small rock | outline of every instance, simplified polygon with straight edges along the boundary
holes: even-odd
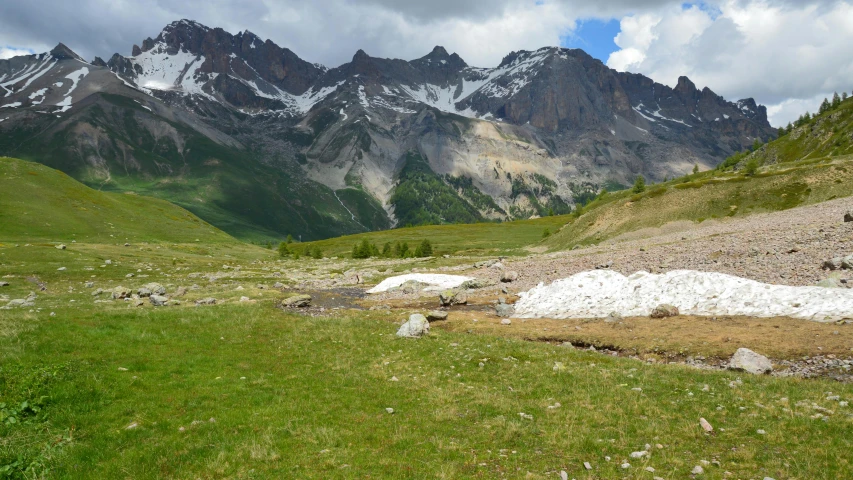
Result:
[[[691,470],[691,474],[696,475],[700,475],[704,473],[704,470],[702,466],[698,466],[698,465]]]
[[[66,245],[65,244],[61,244],[54,247],[57,249],[64,250],[66,249]]]
[[[621,468],[623,469],[627,469],[631,467],[631,465],[629,463],[625,462],[626,463],[621,464]]]
[[[704,418],[700,418],[699,422],[702,427],[704,431],[709,433],[713,431],[713,428],[709,422]]]
[[[588,462],[584,462],[583,464],[585,469],[587,470],[591,470],[592,468],[591,464]]]
[[[619,314],[615,312],[612,312],[603,320],[607,323],[621,323],[625,320]]]
[[[428,321],[434,321],[447,320],[448,314],[446,311],[437,310],[427,313],[426,317]]]
[[[844,216],[844,221],[845,223],[849,222],[853,222],[853,210],[849,210],[851,211],[846,212]]]
[[[656,470],[652,467],[650,466],[646,466],[644,470],[650,473],[654,473],[655,471]]]
[[[504,318],[512,316],[514,313],[514,306],[509,304],[501,303],[495,306],[496,314],[500,317],[504,317]]]
[[[250,302],[251,300],[250,298],[245,296],[241,296],[239,300],[241,302]]]
[[[209,298],[205,298],[194,301],[196,305],[215,305],[216,303],[216,299],[211,297],[207,297]]]
[[[137,428],[139,426],[137,422],[134,422],[125,427],[125,430],[131,430]]]
[[[94,287],[94,283],[90,281],[91,282],[85,282],[84,287],[87,288],[92,288]],[[2,286],[1,284],[0,286]]]
[[[837,257],[824,261],[822,267],[828,270],[839,270],[843,268],[844,258],[842,257]]]
[[[429,323],[425,316],[418,314],[412,314],[407,322],[402,325],[396,333],[397,337],[408,338],[419,338],[429,333]]]
[[[631,457],[629,458],[639,459],[648,456],[648,452],[644,450],[642,451],[638,451],[632,452],[629,456]]]
[[[394,409],[389,407],[385,409],[388,414],[392,414],[394,413]]]
[[[276,282],[273,286],[273,288],[280,289],[285,287],[285,285],[284,284],[280,282]]]
[[[480,268],[489,267],[499,262],[499,260],[493,259],[494,260],[479,261],[474,264],[474,268]]]
[[[310,306],[312,298],[310,295],[304,294],[294,296],[290,297],[281,301],[281,306],[289,308],[302,308]]]
[[[654,308],[651,314],[651,318],[664,318],[671,317],[679,315],[679,309],[673,305],[665,304],[661,304]]]
[[[179,286],[181,287],[178,287],[173,296],[177,297],[181,297],[185,295],[188,291],[187,287],[183,286]]]
[[[123,299],[128,298],[131,294],[130,289],[120,286],[116,286],[112,291],[112,299]]]
[[[566,471],[562,470],[560,472],[560,479],[563,480],[568,480],[568,474]],[[586,462],[585,463],[586,465]]]
[[[5,287],[9,286],[9,283],[5,281],[0,281],[0,287]]]
[[[165,306],[169,299],[167,297],[160,295],[152,295],[148,298],[152,305],[157,306]]]
[[[65,267],[61,267],[56,270],[58,271],[64,271],[68,269]]]
[[[762,429],[758,429],[756,432],[757,434],[762,435],[766,435],[766,431]]]
[[[111,265],[112,263],[112,261],[110,260],[105,260],[104,263],[106,265]]]
[[[518,273],[514,271],[504,271],[501,277],[501,282],[507,283],[515,281],[518,279]]]
[[[597,269],[608,269],[612,267],[613,263],[613,261],[609,261],[603,264],[600,264],[595,267]]]
[[[745,348],[739,348],[735,353],[730,360],[728,368],[732,370],[740,370],[755,374],[764,374],[772,372],[772,363],[768,358],[755,352]]]

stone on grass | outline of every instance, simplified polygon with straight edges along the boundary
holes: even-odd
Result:
[[[514,313],[514,306],[510,304],[500,303],[495,306],[496,314],[500,317],[506,318],[511,317]]]
[[[130,289],[120,286],[118,286],[112,289],[112,299],[124,299],[130,297],[131,293]]]
[[[491,260],[479,261],[474,264],[474,268],[482,268],[489,267],[499,262],[499,260],[493,259]]]
[[[511,321],[509,318],[505,318],[501,320],[501,324],[504,325],[511,325],[512,322]]]
[[[160,295],[150,295],[149,299],[152,305],[157,306],[165,306],[169,299],[167,297]]]
[[[432,321],[447,320],[448,314],[446,311],[436,310],[428,313],[426,317],[428,321]]]
[[[518,279],[518,273],[514,271],[504,271],[501,277],[501,282],[507,283],[512,282]]]
[[[302,294],[290,297],[281,301],[281,306],[289,308],[302,308],[309,307],[311,303],[312,297],[306,294]]]
[[[426,317],[420,314],[412,314],[409,318],[409,320],[402,325],[396,333],[397,337],[408,338],[419,338],[429,333],[429,322]]]
[[[9,283],[5,281],[0,281],[0,287],[5,287],[9,286]]]
[[[273,286],[273,288],[279,289],[284,288],[285,285],[284,284],[280,282],[276,282]]]
[[[615,312],[612,312],[603,320],[607,323],[622,323],[624,319],[619,314]]]
[[[698,465],[691,470],[691,474],[696,475],[700,475],[704,473],[704,470],[702,466],[698,466]]]
[[[197,305],[215,305],[216,303],[216,299],[211,297],[206,297],[208,298],[199,299],[195,301],[196,306]]]
[[[677,307],[667,304],[661,304],[654,308],[651,314],[651,318],[664,318],[671,317],[679,315],[679,311]]]
[[[739,348],[732,357],[729,363],[728,368],[732,370],[739,370],[754,374],[764,374],[772,372],[772,362],[766,357],[746,348]]]
[[[94,286],[94,282],[90,282],[85,282],[84,287],[87,288],[93,288]]]
[[[440,305],[443,306],[462,305],[467,304],[467,296],[464,292],[452,290],[445,290],[439,294]]]
[[[66,245],[62,244],[60,244],[55,247],[57,249],[64,250],[66,249]]]
[[[463,290],[468,289],[477,289],[484,288],[491,285],[490,282],[481,279],[475,278],[474,279],[468,280],[462,283],[459,288]]]
[[[700,418],[699,421],[701,426],[705,432],[711,433],[713,430],[713,428],[709,422],[704,418]]]

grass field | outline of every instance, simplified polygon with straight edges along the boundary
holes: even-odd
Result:
[[[170,242],[236,243],[236,240],[187,211],[164,200],[128,194],[105,193],[91,189],[61,172],[36,163],[0,156],[0,240],[9,242],[42,240],[69,243],[73,240],[104,243],[120,243],[156,240]]]
[[[236,302],[235,286],[274,281],[275,262],[245,264],[237,276],[205,286],[172,308],[131,307],[123,302],[96,304],[81,282],[93,279],[98,287],[156,281],[183,284],[182,267],[169,265],[169,253],[145,259],[149,278],[124,279],[123,272],[140,264],[127,257],[92,278],[86,252],[55,251],[69,258],[64,273],[24,253],[9,259],[11,246],[2,250],[6,293],[15,298],[31,290],[23,272],[46,281],[49,291],[39,293],[35,308],[3,311],[0,323],[0,389],[6,422],[0,422],[0,471],[12,478],[458,478],[557,478],[561,469],[576,478],[652,478],[646,467],[665,478],[686,478],[694,467],[706,461],[704,478],[764,478],[848,478],[853,472],[846,453],[852,448],[850,410],[827,396],[853,397],[852,386],[826,382],[771,378],[645,363],[490,334],[453,333],[437,325],[429,339],[399,340],[393,335],[402,314],[348,310],[317,318],[285,313],[273,306],[282,293],[251,291],[256,304]],[[227,302],[221,306],[191,307],[193,297],[212,295]],[[210,256],[190,256],[189,272],[203,270]],[[706,435],[697,421],[704,416],[717,430]],[[630,459],[631,452],[643,450],[651,444],[650,458]],[[231,262],[220,253],[209,263]]]
[[[616,338],[582,322],[565,322],[588,330],[566,333],[559,322],[542,321],[537,332],[500,328],[495,318],[476,320],[453,311],[451,321],[434,323],[431,335],[418,340],[400,340],[393,334],[412,308],[381,311],[342,308],[311,316],[283,311],[276,304],[297,290],[270,288],[277,281],[295,288],[306,271],[338,275],[358,262],[277,258],[275,252],[235,241],[179,209],[141,197],[95,193],[51,171],[30,170],[31,164],[4,160],[1,181],[10,186],[10,165],[16,166],[15,194],[0,190],[0,282],[0,304],[35,293],[34,306],[0,310],[0,478],[178,478],[182,479],[243,478],[499,478],[558,479],[562,470],[575,479],[647,478],[852,479],[853,384],[771,377],[645,362],[558,346],[543,340],[602,341],[612,338],[635,350],[658,340],[649,322],[628,319]],[[424,227],[366,234],[371,242],[432,240],[438,253],[519,254],[540,242],[544,228],[557,229],[566,216],[510,223]],[[157,281],[173,296],[181,286],[190,288],[169,307],[110,300],[109,294],[92,295],[94,289],[134,288]],[[699,328],[695,342],[715,341],[717,324],[681,324],[681,337],[660,329],[661,347],[671,350],[688,328]],[[321,246],[327,256],[348,254],[360,235],[310,244]],[[762,333],[734,323],[730,337],[754,339]],[[798,335],[824,334],[833,325],[807,326]],[[846,346],[840,339],[820,343],[840,356]],[[784,355],[799,355],[817,344],[811,339]],[[195,299],[216,297],[217,305],[195,307]],[[648,195],[633,202],[648,206],[663,196]],[[811,170],[829,173],[840,164],[818,164]],[[170,222],[155,220],[157,207],[174,217]],[[715,427],[710,434],[701,429],[700,417]],[[20,225],[27,211],[40,221]],[[65,194],[85,199],[69,206]],[[124,238],[104,228],[108,220]],[[604,203],[586,215],[612,208]],[[711,181],[696,190],[718,188]],[[400,261],[393,269],[413,267]],[[705,473],[690,474],[699,465]]]

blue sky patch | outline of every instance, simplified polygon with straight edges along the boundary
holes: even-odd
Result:
[[[588,19],[586,20],[580,20],[576,29],[569,35],[561,37],[561,46],[568,48],[578,48],[583,50],[593,57],[598,59],[606,63],[610,54],[620,49],[614,42],[614,38],[621,30],[619,21],[615,19],[606,20],[594,19]]]

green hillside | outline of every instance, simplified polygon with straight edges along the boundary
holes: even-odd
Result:
[[[237,242],[233,238],[187,211],[164,200],[131,194],[106,193],[91,189],[63,173],[40,164],[6,157],[0,157],[0,241],[30,241],[45,240],[69,242],[73,240],[92,243],[116,243],[150,241],[161,241],[181,243],[198,241],[208,243]]]

